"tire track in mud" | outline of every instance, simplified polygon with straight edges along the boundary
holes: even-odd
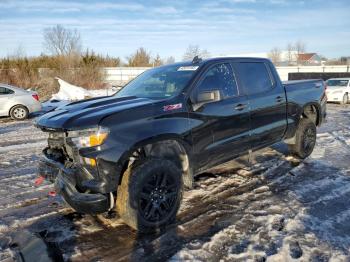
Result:
[[[26,120],[19,122],[13,122],[0,123],[0,179],[11,174],[10,170],[14,170],[13,175],[24,174],[26,173],[21,171],[31,167],[36,167],[36,161],[42,149],[46,143],[46,135],[33,126],[33,120]]]
[[[32,120],[28,120],[17,122],[8,119],[4,120],[0,121],[0,216],[0,234],[12,231],[19,227],[22,227],[30,221],[38,219],[47,213],[53,212],[48,207],[57,201],[48,197],[48,192],[52,190],[52,185],[43,185],[39,187],[34,186],[34,181],[37,176],[37,160],[43,147],[46,143],[46,135],[33,126]]]
[[[34,138],[28,137],[23,137],[23,135],[18,135],[16,136],[7,137],[5,142],[0,142],[0,144],[1,147],[13,147],[18,146],[22,144],[28,145],[28,144],[32,145],[36,145],[41,146],[42,143],[45,142],[46,138],[46,136],[42,136]],[[1,136],[0,138],[0,141],[2,140]],[[8,149],[7,151],[9,151]]]

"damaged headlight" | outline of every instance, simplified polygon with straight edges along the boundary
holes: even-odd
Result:
[[[106,139],[109,133],[109,129],[108,129],[104,127],[99,127],[97,128],[92,128],[80,130],[73,131],[69,131],[68,134],[68,139],[69,137],[71,141],[79,150],[79,148],[88,147],[92,147],[102,145]]]
[[[95,128],[92,128],[80,130],[70,131],[68,132],[67,137],[75,147],[79,149],[85,147],[92,147],[102,145],[106,139],[109,133],[109,129],[108,129],[104,127],[99,127]],[[85,164],[87,164],[91,166],[96,166],[96,160],[92,158],[79,157],[81,162]]]

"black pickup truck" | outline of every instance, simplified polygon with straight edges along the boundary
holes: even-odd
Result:
[[[116,210],[124,221],[133,228],[142,231],[151,231],[164,226],[174,221],[181,201],[184,188],[192,188],[194,175],[214,166],[256,149],[269,146],[280,141],[285,141],[289,146],[291,153],[301,158],[309,156],[313,150],[316,140],[316,126],[320,126],[326,115],[326,98],[323,80],[310,80],[282,83],[272,63],[268,59],[254,58],[216,58],[204,60],[196,58],[192,61],[158,67],[146,71],[129,83],[115,95],[74,102],[44,115],[35,124],[48,134],[48,147],[43,150],[43,157],[40,163],[40,174],[55,183],[55,188],[72,208],[81,213],[96,214]]]

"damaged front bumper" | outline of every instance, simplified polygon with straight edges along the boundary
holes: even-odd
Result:
[[[71,168],[66,168],[63,164],[59,162],[49,158],[44,154],[41,159],[39,165],[39,173],[48,180],[55,183],[55,189],[71,207],[80,213],[91,214],[96,214],[105,212],[111,209],[112,198],[111,193],[107,194],[97,193],[87,193],[90,192],[77,183],[81,180],[82,172],[77,169]]]

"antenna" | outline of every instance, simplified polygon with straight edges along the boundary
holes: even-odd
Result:
[[[193,58],[192,63],[192,64],[196,64],[201,62],[203,60],[197,56],[199,55],[197,55]]]

